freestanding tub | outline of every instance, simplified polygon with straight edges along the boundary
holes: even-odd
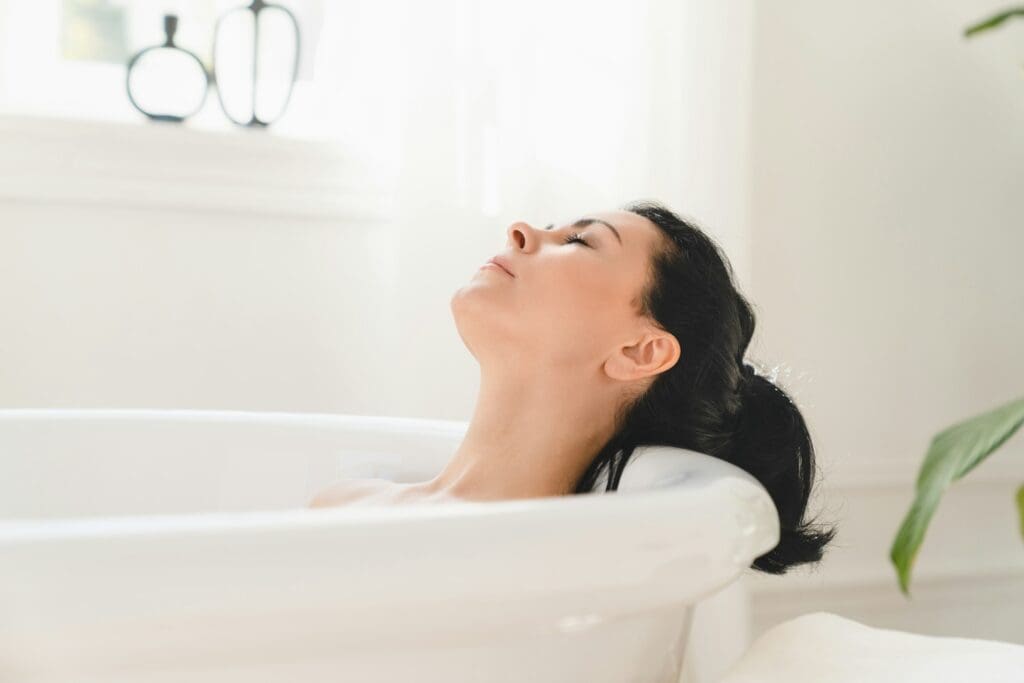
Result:
[[[557,681],[676,683],[695,603],[731,582],[778,540],[778,519],[767,492],[747,473],[707,455],[666,447],[639,449],[624,472],[618,492],[586,494],[501,502],[311,509],[306,506],[317,491],[340,477],[378,477],[407,482],[427,479],[441,470],[464,436],[466,422],[348,415],[174,410],[43,410],[0,410],[0,681],[7,683],[318,682]]]

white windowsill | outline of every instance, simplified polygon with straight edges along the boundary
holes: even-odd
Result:
[[[333,142],[293,139],[276,136],[269,130],[212,131],[190,128],[186,125],[143,122],[137,124],[0,115],[0,199],[31,202],[93,204],[266,213],[328,218],[381,219],[390,213],[392,204],[383,181],[350,151]]]

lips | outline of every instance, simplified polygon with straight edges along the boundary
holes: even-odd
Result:
[[[503,269],[507,273],[511,276],[515,278],[515,274],[512,271],[507,261],[503,258],[499,256],[495,256],[488,260],[488,263],[492,263]]]

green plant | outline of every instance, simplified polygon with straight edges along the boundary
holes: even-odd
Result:
[[[974,35],[991,29],[999,26],[1009,19],[1015,16],[1024,17],[1024,6],[1021,6],[1002,11],[988,18],[974,24],[966,28],[964,33],[965,37],[970,37]]]
[[[915,498],[897,533],[890,552],[890,558],[897,569],[901,590],[908,595],[911,569],[927,528],[942,495],[952,482],[961,478],[984,460],[1014,434],[1024,421],[1024,397],[947,428],[933,437],[917,478]],[[1020,517],[1022,538],[1024,536],[1024,485],[1020,485],[1015,497]]]
[[[969,38],[978,34],[988,31],[1001,25],[1011,18],[1016,17],[1024,18],[1024,6],[1017,6],[997,13],[968,27],[964,31],[964,37]]]
[[[909,597],[909,586],[912,567],[924,538],[925,532],[943,494],[950,484],[964,476],[997,449],[1019,429],[1024,420],[1024,397],[947,428],[933,437],[918,474],[914,499],[898,530],[890,550],[890,559],[896,569],[901,591]],[[1012,17],[1024,17],[1024,5],[1002,11],[966,28],[964,32],[965,37],[970,37],[1001,25]],[[1017,489],[1015,500],[1019,518],[1020,532],[1024,538],[1024,483]]]

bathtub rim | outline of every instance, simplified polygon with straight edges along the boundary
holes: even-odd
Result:
[[[724,496],[741,497],[746,519],[735,526],[756,525],[756,530],[747,529],[745,552],[754,558],[776,546],[780,536],[779,521],[771,500],[766,490],[750,473],[720,459],[671,446],[638,446],[637,455],[650,450],[683,451],[707,462],[709,469],[701,468],[695,475],[643,489],[595,490],[581,494],[489,501],[468,501],[429,503],[407,503],[395,506],[303,508],[269,508],[239,511],[208,511],[148,514],[0,519],[0,550],[13,544],[89,538],[153,535],[172,536],[236,532],[267,533],[324,528],[337,529],[339,533],[374,525],[381,529],[413,524],[429,527],[450,518],[467,522],[499,517],[507,523],[537,524],[554,514],[569,525],[603,517],[611,524],[626,516],[641,519],[644,512],[658,516],[700,514],[710,500]],[[352,414],[237,410],[127,408],[0,408],[0,423],[63,421],[197,423],[315,426],[374,431],[386,425],[391,432],[420,433],[430,431],[458,439],[469,426],[465,421],[430,418]]]

